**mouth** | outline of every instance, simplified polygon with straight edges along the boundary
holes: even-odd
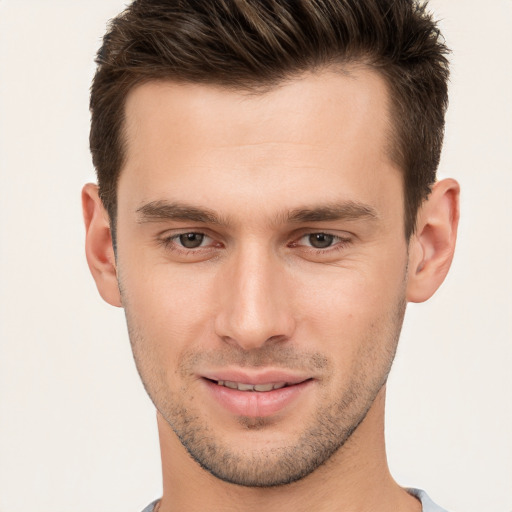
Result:
[[[210,396],[214,399],[213,404],[218,404],[225,410],[237,416],[254,417],[265,417],[272,416],[285,411],[291,411],[290,407],[295,406],[312,392],[314,379],[309,377],[299,377],[281,374],[262,374],[257,376],[239,375],[223,375],[202,377]]]
[[[278,382],[274,383],[254,384],[245,383],[225,380],[216,380],[206,379],[215,384],[231,389],[235,389],[239,391],[269,392],[270,391],[280,389],[298,384],[299,383]]]

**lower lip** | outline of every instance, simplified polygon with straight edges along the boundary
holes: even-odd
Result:
[[[300,398],[304,393],[312,384],[312,380],[308,380],[297,384],[266,392],[250,391],[242,391],[225,387],[207,379],[203,379],[214,398],[229,411],[236,415],[248,417],[265,417],[273,415],[279,412],[294,401]]]

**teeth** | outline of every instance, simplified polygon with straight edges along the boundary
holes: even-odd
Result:
[[[273,384],[262,384],[260,385],[255,385],[254,388],[255,391],[263,392],[270,391],[275,388]]]
[[[239,391],[253,391],[255,388],[255,386],[248,384],[238,383],[237,386]]]
[[[237,389],[241,391],[250,391],[267,392],[276,389],[280,389],[286,386],[286,382],[276,383],[262,384],[254,385],[229,381],[224,381],[220,380],[216,383],[221,386],[227,387],[231,389]]]

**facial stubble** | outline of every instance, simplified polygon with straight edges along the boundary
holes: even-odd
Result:
[[[388,310],[384,318],[370,326],[363,342],[359,345],[349,384],[332,397],[327,396],[333,371],[329,358],[319,353],[299,353],[292,348],[273,345],[249,352],[231,349],[223,353],[186,351],[181,358],[177,371],[183,383],[181,389],[171,391],[167,384],[167,370],[151,351],[151,340],[146,339],[130,311],[125,294],[123,300],[135,363],[144,386],[155,406],[194,461],[217,478],[230,483],[250,487],[271,487],[289,484],[305,477],[324,464],[345,445],[364,419],[386,381],[394,358],[406,307],[406,301],[402,294],[392,310]],[[317,375],[320,369],[324,379],[318,384],[324,393],[319,401],[320,405],[300,423],[307,426],[285,445],[237,451],[221,438],[194,406],[194,397],[188,387],[195,369],[203,362],[222,364],[236,364],[242,367],[255,367],[267,364],[293,370],[306,370],[314,368]],[[272,432],[274,419],[238,417],[238,424],[244,431]]]

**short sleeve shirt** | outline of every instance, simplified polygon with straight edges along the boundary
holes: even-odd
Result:
[[[436,505],[429,497],[424,490],[410,488],[406,490],[412,495],[416,497],[421,501],[422,505],[422,512],[449,512]],[[142,512],[153,512],[155,506],[159,500],[156,500],[146,507]]]

